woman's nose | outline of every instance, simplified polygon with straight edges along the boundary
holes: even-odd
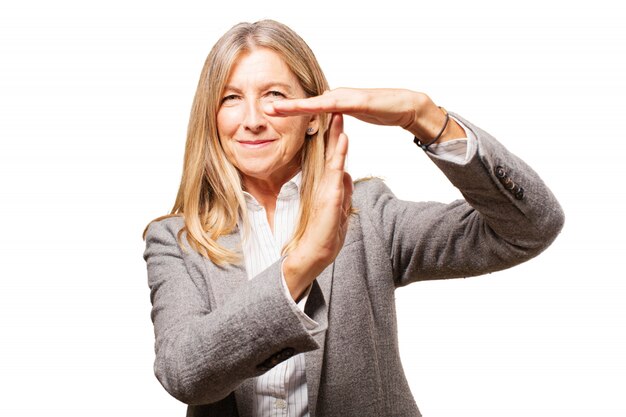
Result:
[[[243,124],[246,129],[253,131],[258,131],[263,129],[266,125],[267,121],[266,117],[267,117],[262,108],[260,100],[249,100],[246,106],[246,112],[244,118]]]

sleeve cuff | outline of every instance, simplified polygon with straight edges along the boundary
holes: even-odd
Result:
[[[304,311],[306,303],[312,287],[311,285],[308,287],[304,294],[301,298],[297,304],[292,298],[284,278],[282,266],[282,261],[281,263],[281,281],[284,291],[285,296],[289,301],[290,306],[294,312],[300,319],[305,328],[309,331],[311,335],[317,334],[319,332],[325,329],[318,323],[309,317]]]
[[[466,137],[440,143],[434,144],[428,148],[428,151],[437,158],[462,165],[469,161],[476,152],[478,147],[476,137],[473,132],[469,129],[460,121],[456,117],[451,116],[461,127],[465,132]]]

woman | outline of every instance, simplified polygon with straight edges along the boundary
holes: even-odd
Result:
[[[308,45],[285,25],[271,21],[235,25],[215,44],[204,65],[191,112],[182,180],[172,214],[151,223],[146,230],[146,256],[156,338],[155,374],[169,393],[189,405],[188,416],[420,416],[400,364],[394,303],[394,288],[420,280],[472,276],[506,268],[536,256],[552,242],[564,223],[561,208],[536,173],[484,131],[436,106],[427,95],[406,90],[330,89]],[[342,128],[342,113],[370,123],[402,127],[415,136],[415,140],[466,198],[450,204],[404,202],[396,199],[379,179],[354,183],[343,169],[349,141]]]

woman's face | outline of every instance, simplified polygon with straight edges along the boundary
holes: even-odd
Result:
[[[250,52],[242,54],[233,65],[222,96],[222,100],[217,115],[217,125],[220,140],[228,158],[242,174],[244,182],[254,179],[273,182],[281,185],[292,177],[300,168],[300,154],[308,127],[317,128],[315,116],[270,117],[264,112],[263,106],[274,101],[289,98],[304,98],[305,94],[297,78],[278,54],[268,48],[258,48]]]

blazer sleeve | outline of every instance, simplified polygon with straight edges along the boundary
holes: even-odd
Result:
[[[415,203],[400,200],[379,180],[366,181],[361,194],[365,194],[359,203],[369,221],[361,227],[370,227],[378,236],[389,256],[396,286],[401,286],[418,280],[439,279],[474,276],[508,268],[532,258],[548,247],[560,232],[564,222],[564,215],[561,207],[551,192],[535,172],[525,163],[507,150],[490,135],[457,115],[453,115],[474,133],[478,142],[477,151],[466,163],[460,164],[428,155],[465,198],[448,204],[432,202]]]
[[[154,325],[156,357],[154,367],[156,376],[167,391],[182,402],[193,405],[214,403],[224,398],[246,379],[260,375],[277,364],[298,353],[313,350],[319,347],[289,303],[281,283],[280,260],[252,280],[246,280],[218,307],[212,309],[211,295],[208,285],[207,270],[201,257],[188,246],[183,250],[178,243],[177,235],[182,226],[182,218],[171,218],[153,223],[148,227],[144,256],[147,266],[152,306],[151,316]],[[225,272],[219,279],[230,279]]]

